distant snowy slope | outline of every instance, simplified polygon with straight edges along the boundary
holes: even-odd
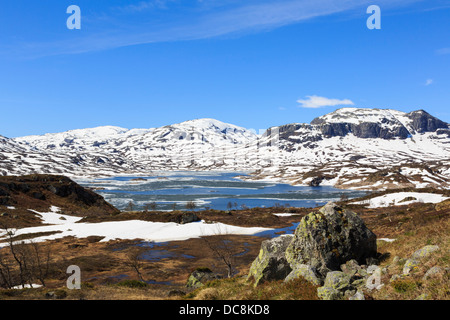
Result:
[[[198,119],[151,129],[127,129],[109,126],[9,139],[0,137],[0,174],[49,173],[61,173],[71,176],[108,176],[122,174],[148,174],[155,170],[218,170],[253,171],[252,179],[266,179],[304,185],[332,185],[343,188],[380,188],[437,186],[446,188],[450,187],[450,129],[448,124],[432,116],[422,109],[408,113],[389,109],[342,108],[313,120],[310,124],[295,123],[269,128],[261,137],[251,130],[212,119]]]
[[[147,133],[153,129],[137,129],[129,130],[124,128],[112,126],[102,126],[94,128],[72,130],[60,133],[48,133],[44,135],[38,135],[15,138],[14,140],[20,143],[28,145],[40,150],[52,150],[75,149],[82,149],[97,148],[103,145],[107,145],[114,141],[134,135]]]

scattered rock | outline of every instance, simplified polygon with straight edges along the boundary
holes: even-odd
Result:
[[[180,224],[184,224],[200,221],[200,219],[195,213],[191,212],[184,212],[186,213],[178,214],[170,221],[175,222]]]
[[[412,271],[417,269],[420,264],[420,261],[417,259],[412,258],[407,260],[406,261],[404,265],[402,273],[403,275],[407,275]]]
[[[421,259],[426,257],[430,255],[431,253],[436,251],[440,249],[439,246],[435,245],[428,245],[414,252],[412,256],[410,257],[413,259]]]
[[[401,279],[402,277],[402,276],[398,274],[394,274],[390,279],[390,282],[393,282]]]
[[[206,282],[222,278],[217,274],[212,271],[208,268],[198,268],[192,272],[188,278],[186,285],[187,288],[191,288],[195,289],[200,287],[204,285]]]
[[[317,275],[313,268],[308,265],[302,264],[298,265],[297,265],[295,269],[291,271],[287,277],[286,276],[285,281],[287,281],[295,279],[299,277],[303,277],[306,280],[312,283],[312,284],[320,286],[323,282]]]
[[[89,236],[86,238],[89,244],[90,243],[95,243],[100,241],[105,238],[104,236],[100,236],[92,235],[94,236]]]
[[[342,300],[343,298],[344,297],[342,292],[336,289],[330,287],[322,286],[317,289],[317,293],[319,298],[323,300]]]
[[[397,202],[399,203],[412,201],[416,201],[417,199],[416,197],[408,196],[410,197],[405,197],[405,198]]]
[[[324,286],[326,287],[330,287],[337,290],[344,291],[351,288],[350,284],[351,280],[350,276],[340,271],[330,271],[332,272],[328,272],[325,281]]]
[[[57,289],[59,290],[51,291],[47,292],[45,295],[46,298],[49,299],[63,299],[67,297],[67,293],[66,291],[62,289]]]
[[[428,300],[430,299],[430,295],[426,293],[424,293],[420,295],[414,300]]]
[[[324,179],[324,177],[316,177],[314,178],[309,182],[309,186],[316,187],[320,186],[320,185]]]
[[[362,268],[361,268],[356,260],[352,259],[341,265],[340,268],[344,273],[352,277],[358,273],[361,272]]]
[[[78,243],[74,243],[72,244],[68,244],[67,248],[68,247],[70,249],[83,248],[88,246],[86,244]]]
[[[441,267],[437,266],[433,266],[435,267],[430,268],[425,274],[422,279],[424,280],[428,280],[429,278],[436,277],[436,276],[444,273],[444,271]]]
[[[279,237],[263,241],[261,247],[258,257],[254,261],[251,266],[247,279],[253,278],[255,282],[255,286],[263,282],[270,280],[278,280],[285,279],[290,273],[292,269],[286,259],[285,252],[287,247],[291,242],[294,236],[290,235],[284,235]]]
[[[186,295],[186,292],[183,291],[178,289],[172,289],[174,290],[170,290],[167,295],[169,297],[173,297],[182,296]]]
[[[416,251],[411,255],[410,259],[406,260],[405,264],[404,265],[402,274],[407,275],[412,271],[418,268],[420,264],[420,260],[424,258],[429,256],[432,253],[440,249],[439,246],[435,245],[428,245]]]
[[[358,290],[353,296],[348,299],[350,300],[365,300],[364,294],[360,291]]]

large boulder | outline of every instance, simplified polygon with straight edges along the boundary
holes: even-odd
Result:
[[[262,242],[259,254],[252,264],[247,279],[250,280],[254,280],[255,286],[266,281],[273,280],[280,280],[285,279],[292,270],[285,256],[286,249],[291,242],[294,235],[282,235],[282,236],[268,240]]]
[[[376,235],[370,230],[366,226],[361,218],[355,213],[349,210],[341,208],[334,203],[330,202],[317,212],[312,212],[302,219],[295,232],[294,237],[286,250],[285,256],[287,261],[293,270],[297,269],[297,266],[304,264],[308,265],[318,272],[320,276],[324,278],[329,271],[336,271],[340,270],[340,266],[348,261],[353,259],[360,264],[366,264],[366,259],[376,257],[377,252]]]

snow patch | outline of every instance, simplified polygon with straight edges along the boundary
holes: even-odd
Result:
[[[419,202],[428,203],[438,203],[450,199],[440,194],[429,193],[411,192],[400,192],[396,193],[392,193],[372,198],[368,200],[353,202],[353,204],[369,204],[368,208],[373,208],[388,207],[392,205],[407,205],[413,203]],[[409,197],[416,200],[401,201]]]

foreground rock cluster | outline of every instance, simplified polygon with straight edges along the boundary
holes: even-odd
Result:
[[[252,264],[247,278],[254,280],[255,286],[266,281],[283,279],[287,281],[301,277],[318,286],[318,295],[323,299],[340,299],[344,297],[363,298],[362,293],[358,290],[367,283],[369,277],[378,270],[376,266],[377,249],[376,235],[366,227],[363,221],[356,213],[338,206],[334,203],[330,202],[317,212],[312,212],[302,219],[293,235],[285,235],[263,242],[259,255]]]
[[[365,299],[365,293],[380,289],[385,285],[381,282],[392,283],[404,280],[416,274],[419,269],[425,272],[421,280],[424,281],[445,275],[444,279],[448,279],[449,268],[445,268],[436,265],[424,270],[425,263],[433,254],[441,249],[436,245],[428,245],[414,252],[411,256],[406,258],[394,257],[391,263],[386,265],[382,269],[378,264],[378,259],[382,257],[377,252],[376,235],[367,228],[361,218],[355,213],[330,202],[318,211],[310,213],[302,219],[293,235],[284,235],[263,242],[258,256],[251,265],[247,279],[253,280],[255,286],[267,281],[276,280],[288,281],[301,277],[317,286],[317,296],[324,300],[339,300],[343,299],[358,300]],[[424,295],[416,299],[427,299]]]

